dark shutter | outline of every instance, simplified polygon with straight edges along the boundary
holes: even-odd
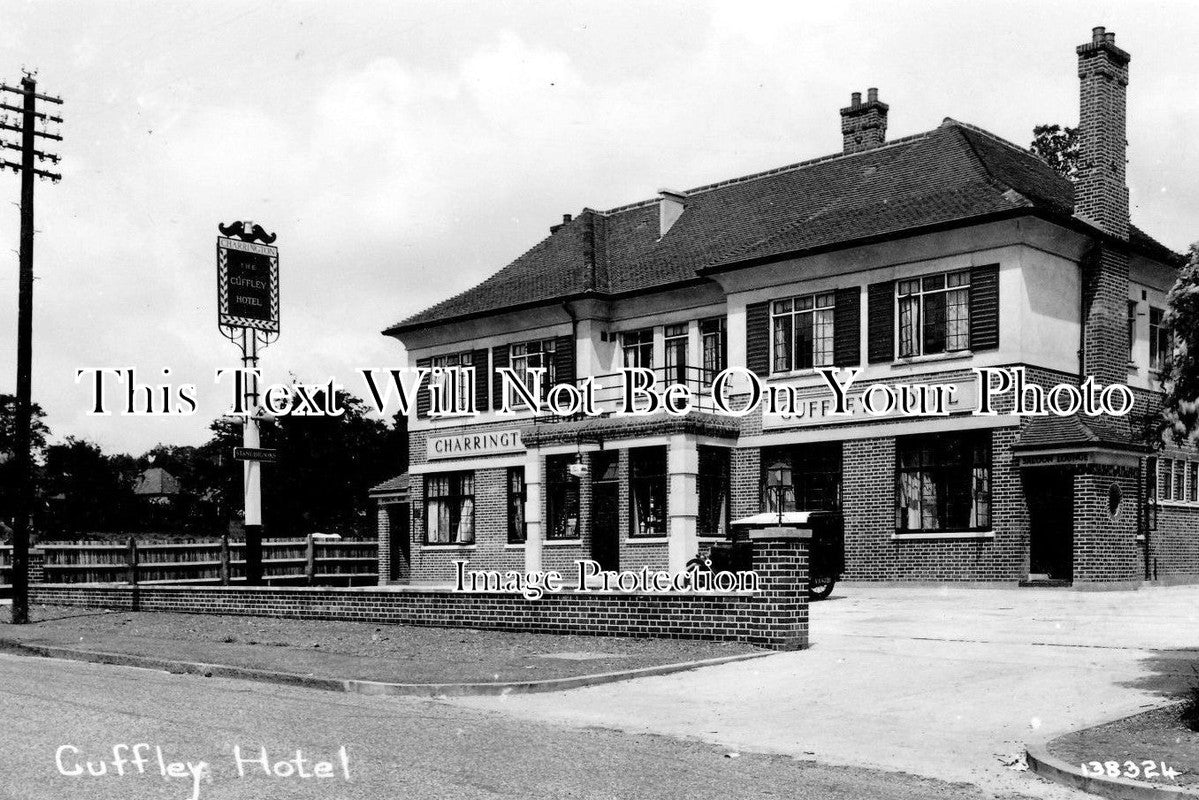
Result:
[[[770,372],[770,333],[769,302],[749,304],[746,309],[746,367],[760,377],[768,377]]]
[[[474,392],[475,412],[481,412],[486,411],[488,407],[489,389],[489,378],[488,361],[489,351],[485,349],[472,351],[472,364],[474,371],[474,379],[475,383]]]
[[[894,360],[894,320],[895,296],[894,281],[879,282],[868,286],[868,361],[872,363],[889,362]]]
[[[576,381],[576,365],[574,336],[558,336],[555,341],[555,369],[556,383],[574,385]]]
[[[430,374],[421,382],[417,392],[416,403],[417,417],[428,417],[431,405],[431,395],[429,389],[432,379],[432,375]],[[431,359],[426,358],[415,361],[418,368],[430,369],[431,365]]]
[[[999,309],[998,264],[971,268],[969,296],[970,316],[970,346],[972,350],[998,349],[999,345]]]
[[[838,367],[851,367],[860,365],[860,286],[836,290],[834,313],[834,365]]]
[[[492,368],[493,372],[491,384],[492,398],[492,408],[499,410],[503,404],[503,389],[504,383],[497,371],[502,368],[508,368],[510,362],[508,344],[492,348]]]

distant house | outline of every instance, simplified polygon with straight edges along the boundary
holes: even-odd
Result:
[[[140,474],[134,488],[134,494],[147,502],[157,505],[165,505],[174,503],[180,492],[179,480],[163,468],[153,467],[145,470]]]

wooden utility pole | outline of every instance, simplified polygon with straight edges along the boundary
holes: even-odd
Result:
[[[0,102],[0,110],[17,113],[20,125],[11,125],[6,114],[0,121],[0,130],[21,133],[20,145],[0,140],[0,148],[21,152],[20,163],[0,159],[0,169],[9,168],[21,174],[18,303],[16,410],[14,445],[14,460],[16,475],[11,573],[12,577],[12,624],[28,623],[28,585],[31,512],[33,505],[33,467],[31,447],[32,408],[31,404],[34,210],[34,179],[38,177],[57,182],[62,175],[35,168],[35,160],[58,164],[59,156],[36,149],[37,138],[61,141],[61,136],[35,129],[35,123],[62,122],[61,118],[38,112],[36,106],[38,100],[61,105],[62,100],[37,93],[34,75],[27,72],[17,88],[0,83],[0,91],[22,96],[20,107]]]

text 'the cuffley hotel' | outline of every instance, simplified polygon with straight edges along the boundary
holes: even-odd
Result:
[[[389,328],[418,367],[473,367],[475,380],[445,387],[478,413],[431,415],[429,392],[420,392],[411,430],[410,474],[378,487],[384,582],[447,583],[461,559],[473,569],[574,572],[576,560],[591,558],[607,569],[683,569],[689,559],[729,534],[730,522],[771,510],[839,510],[845,532],[845,580],[1015,582],[1052,579],[1093,586],[1199,579],[1199,455],[1153,444],[1145,426],[1159,402],[1157,367],[1168,343],[1159,325],[1180,258],[1129,222],[1125,113],[1130,57],[1100,28],[1078,49],[1081,169],[1073,184],[1023,148],[950,117],[930,131],[888,141],[888,107],[873,88],[841,110],[842,152],[604,211],[586,208],[551,228],[546,238],[479,285]],[[600,406],[617,395],[625,366],[648,367],[661,383],[687,384],[701,400],[685,415],[565,417],[526,410],[501,415],[503,367],[520,376],[543,367],[549,386],[592,378]],[[1125,383],[1135,391],[1137,408],[1126,416],[975,414],[978,367],[1022,367],[1027,384]],[[820,367],[859,368],[855,384],[956,384],[959,411],[945,416],[831,415]],[[713,378],[727,367],[745,367],[765,386],[795,388],[791,413],[720,414],[702,400]],[[996,401],[1000,412],[1011,409],[1011,390]]]

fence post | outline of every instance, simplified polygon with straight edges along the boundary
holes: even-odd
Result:
[[[311,586],[315,585],[316,577],[316,561],[315,540],[311,533],[307,535],[306,548],[306,560],[305,573],[307,581],[307,585]]]
[[[138,556],[137,543],[135,538],[131,536],[128,541],[128,581],[131,587],[131,610],[137,611],[139,607],[138,564]]]
[[[231,575],[229,535],[227,531],[222,534],[220,549],[220,576],[221,584],[226,586],[230,584]]]

